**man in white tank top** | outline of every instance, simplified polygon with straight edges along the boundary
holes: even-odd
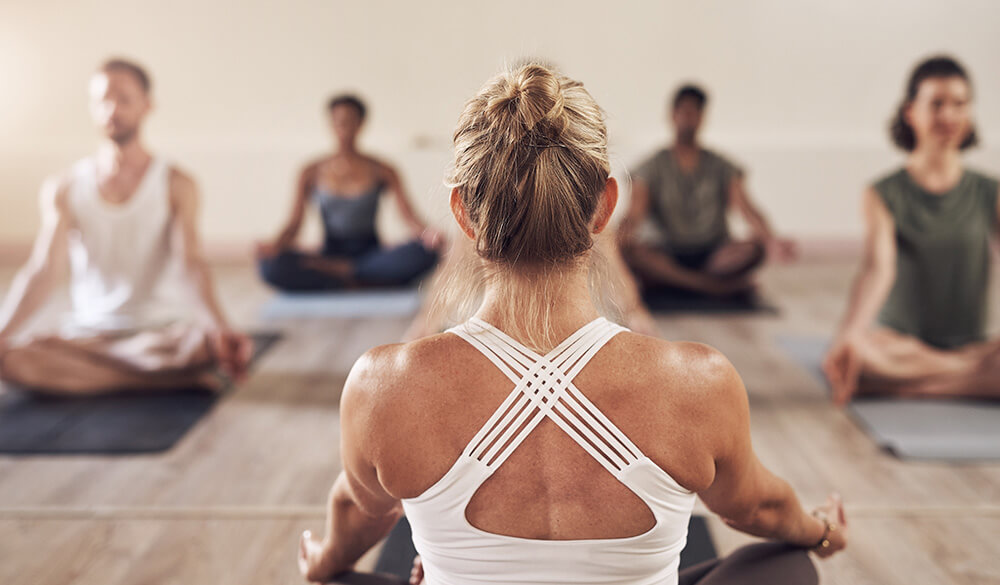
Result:
[[[151,108],[149,76],[138,64],[116,59],[104,63],[90,80],[91,114],[103,137],[96,153],[46,181],[40,195],[44,221],[30,258],[15,279],[0,310],[0,379],[23,387],[51,393],[88,394],[130,389],[168,388],[191,384],[212,385],[216,366],[237,377],[243,374],[252,348],[248,336],[232,331],[217,301],[208,266],[202,256],[196,222],[198,191],[193,179],[164,160],[149,153],[141,143],[141,125]],[[61,333],[12,343],[11,336],[43,306],[68,258],[71,269],[70,291],[72,314]],[[199,326],[178,321],[179,315],[162,297],[172,259],[182,268],[183,280],[190,288],[209,325]]]

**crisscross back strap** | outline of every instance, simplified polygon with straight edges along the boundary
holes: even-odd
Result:
[[[515,387],[467,446],[463,456],[473,458],[493,470],[499,467],[543,419],[548,417],[609,471],[618,476],[632,463],[643,456],[638,448],[601,412],[576,387],[573,380],[598,351],[615,335],[625,329],[603,318],[598,318],[579,329],[543,357],[482,320],[474,319],[449,330],[467,341],[481,352],[514,383]]]

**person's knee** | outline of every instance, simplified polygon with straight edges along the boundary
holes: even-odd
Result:
[[[797,585],[814,585],[818,583],[818,574],[814,563],[807,549],[780,542],[764,542],[747,545],[736,550],[725,559],[724,563],[734,572],[753,577],[753,583],[762,578],[762,582],[779,582]]]
[[[26,358],[30,356],[30,352],[26,351],[24,347],[14,347],[6,350],[0,358],[0,381],[9,383],[24,384],[23,380],[25,371],[24,366]]]
[[[650,245],[637,242],[623,242],[620,247],[620,251],[623,260],[627,268],[633,273],[640,276],[647,274],[649,271],[648,267],[651,262],[674,262],[673,258],[662,250]]]
[[[258,261],[258,271],[262,280],[276,287],[280,287],[283,280],[285,262],[281,255],[268,258],[263,258]]]
[[[52,381],[51,368],[45,366],[53,358],[41,349],[38,341],[30,344],[10,349],[4,353],[0,368],[0,381],[30,389],[48,389],[53,386]]]
[[[642,245],[630,240],[628,241],[622,241],[619,246],[620,252],[624,261],[630,266],[634,264],[638,255],[641,253]]]
[[[768,248],[762,240],[758,239],[751,239],[737,243],[737,249],[736,256],[740,258],[744,270],[752,270],[762,265],[768,258]]]
[[[301,266],[301,260],[299,256],[285,252],[273,257],[259,260],[258,269],[261,279],[278,290],[287,291],[311,290],[318,288],[312,281],[316,279],[307,274]]]
[[[390,250],[380,251],[363,259],[358,263],[356,275],[359,281],[372,284],[393,286],[406,285],[427,273],[436,265],[439,259],[439,254],[435,250],[427,248],[420,241],[411,241]]]

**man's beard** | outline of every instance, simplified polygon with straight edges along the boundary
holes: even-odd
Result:
[[[684,144],[694,144],[696,136],[696,130],[679,130],[676,135],[677,142]]]
[[[136,139],[138,132],[138,128],[133,127],[133,128],[122,129],[112,133],[107,137],[119,146],[124,146],[132,142]]]

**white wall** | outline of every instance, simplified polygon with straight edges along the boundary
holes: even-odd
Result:
[[[1000,174],[1000,76],[996,75],[1000,53],[1000,3],[987,0],[930,1],[924,0],[811,0],[627,2],[509,0],[491,3],[450,1],[422,2],[311,0],[212,2],[189,0],[45,0],[30,2],[0,1],[0,242],[26,242],[38,226],[34,195],[43,177],[91,150],[96,142],[86,111],[86,81],[94,66],[110,54],[134,57],[152,70],[158,107],[148,125],[148,143],[197,175],[205,194],[203,223],[208,241],[239,244],[275,231],[285,213],[295,171],[304,160],[328,147],[321,105],[331,92],[357,89],[370,103],[372,115],[363,144],[399,164],[424,213],[441,225],[448,221],[440,181],[448,155],[449,136],[464,101],[507,59],[535,56],[559,64],[567,74],[582,80],[608,112],[614,154],[627,165],[665,139],[664,99],[680,81],[697,80],[712,90],[706,141],[749,167],[751,186],[777,226],[788,234],[816,238],[850,238],[858,235],[857,198],[864,183],[900,160],[887,141],[885,128],[911,65],[930,52],[949,51],[967,63],[977,85],[979,126],[985,145],[970,158],[979,166]]]

